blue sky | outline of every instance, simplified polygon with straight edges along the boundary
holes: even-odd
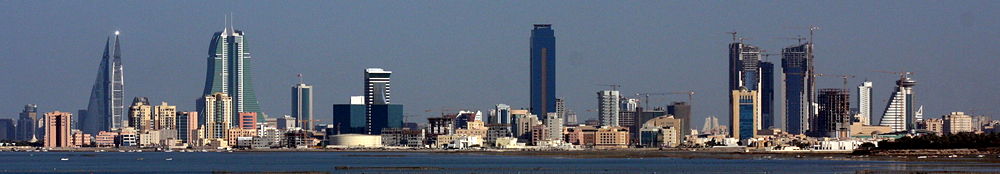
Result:
[[[316,117],[329,123],[332,104],[349,102],[349,96],[361,94],[364,67],[381,67],[393,71],[393,102],[404,104],[411,121],[437,115],[442,108],[487,110],[499,102],[516,108],[528,106],[528,41],[532,23],[552,23],[557,35],[557,93],[583,120],[596,117],[596,112],[586,112],[597,107],[596,91],[606,88],[595,84],[621,83],[623,94],[694,90],[695,128],[710,114],[726,120],[727,46],[732,37],[724,32],[737,31],[750,43],[775,53],[797,41],[782,38],[808,35],[808,25],[822,27],[815,35],[817,72],[831,74],[852,74],[858,77],[850,81],[852,89],[864,79],[874,80],[874,113],[880,116],[897,76],[872,71],[913,71],[919,104],[926,106],[926,117],[936,117],[954,111],[1000,115],[1000,92],[990,91],[1000,86],[998,70],[1000,50],[993,47],[1000,39],[998,1],[836,1],[825,2],[765,1],[689,1],[679,2],[645,1],[207,1],[4,1],[0,9],[0,87],[0,118],[14,118],[24,104],[37,103],[42,111],[74,111],[85,108],[106,38],[116,29],[122,31],[127,101],[136,96],[150,97],[151,102],[165,101],[191,111],[203,88],[207,49],[213,33],[223,28],[224,15],[235,14],[235,27],[246,32],[255,66],[255,86],[264,111],[273,117],[290,113],[290,89],[300,72],[316,88]],[[840,78],[819,77],[819,88],[842,87]],[[652,105],[664,105],[669,101],[686,100],[686,96],[653,97]],[[768,58],[780,66],[780,57],[773,56]]]

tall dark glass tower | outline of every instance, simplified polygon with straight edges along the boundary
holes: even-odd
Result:
[[[80,116],[80,129],[85,133],[95,135],[100,131],[105,131],[123,127],[122,123],[124,110],[123,99],[124,94],[123,71],[123,67],[121,59],[121,53],[119,37],[120,32],[115,30],[114,43],[113,47],[109,38],[107,39],[104,51],[99,68],[97,77],[92,89],[86,114]]]
[[[530,112],[540,117],[541,121],[549,112],[556,112],[556,57],[556,52],[554,32],[551,27],[551,24],[535,24],[531,34],[530,43],[530,59],[531,63],[530,74]]]
[[[809,125],[814,117],[815,90],[814,86],[813,53],[813,46],[811,42],[782,49],[782,70],[784,74],[785,102],[785,128],[787,132],[794,134],[803,134],[810,128]]]
[[[746,44],[741,41],[734,38],[734,42],[729,45],[729,92],[731,101],[743,101],[738,96],[734,96],[739,90],[748,95],[751,94],[756,96],[750,96],[756,104],[749,108],[755,108],[760,107],[762,74],[761,63],[761,49],[757,47]],[[743,113],[735,113],[734,110],[730,110],[731,122],[736,122],[736,119],[750,119],[738,121],[743,124],[749,124],[750,127],[744,126],[741,128],[750,129],[763,129],[759,115],[752,114],[748,117]],[[739,102],[731,102],[729,108],[745,107]],[[743,114],[737,117],[736,117],[737,114]]]
[[[766,129],[774,127],[774,64],[770,62],[763,61],[758,65],[760,65],[762,74],[761,83],[761,97],[762,127]]]
[[[257,114],[258,118],[258,123],[264,121],[264,114],[260,112],[260,107],[254,91],[251,72],[252,70],[250,53],[246,45],[245,35],[244,31],[236,30],[230,26],[223,30],[215,33],[211,42],[207,62],[207,71],[204,91],[201,97],[208,96],[218,92],[226,93],[233,99],[232,116],[238,117],[240,112],[253,112]],[[198,112],[202,114],[206,114],[204,100],[198,100]],[[237,117],[232,120],[239,120]]]

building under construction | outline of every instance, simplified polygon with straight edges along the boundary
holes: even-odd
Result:
[[[821,89],[818,97],[819,105],[819,111],[815,123],[812,124],[816,126],[811,131],[811,136],[820,137],[833,137],[842,138],[850,136],[849,129],[852,117],[850,109],[850,95],[848,90],[837,88],[828,88],[826,89]]]

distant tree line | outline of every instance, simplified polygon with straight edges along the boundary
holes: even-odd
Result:
[[[879,142],[878,147],[873,149],[883,150],[898,149],[960,149],[964,148],[969,149],[976,149],[995,148],[1000,147],[1000,134],[996,133],[978,134],[967,132],[966,133],[948,134],[941,136],[929,134],[913,137],[903,137],[890,142],[889,140]]]

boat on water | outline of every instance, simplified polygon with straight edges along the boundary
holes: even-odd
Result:
[[[172,161],[174,159],[172,158],[167,158],[164,160],[168,161]]]
[[[67,161],[70,159],[68,158],[62,158],[59,160],[63,161]]]

